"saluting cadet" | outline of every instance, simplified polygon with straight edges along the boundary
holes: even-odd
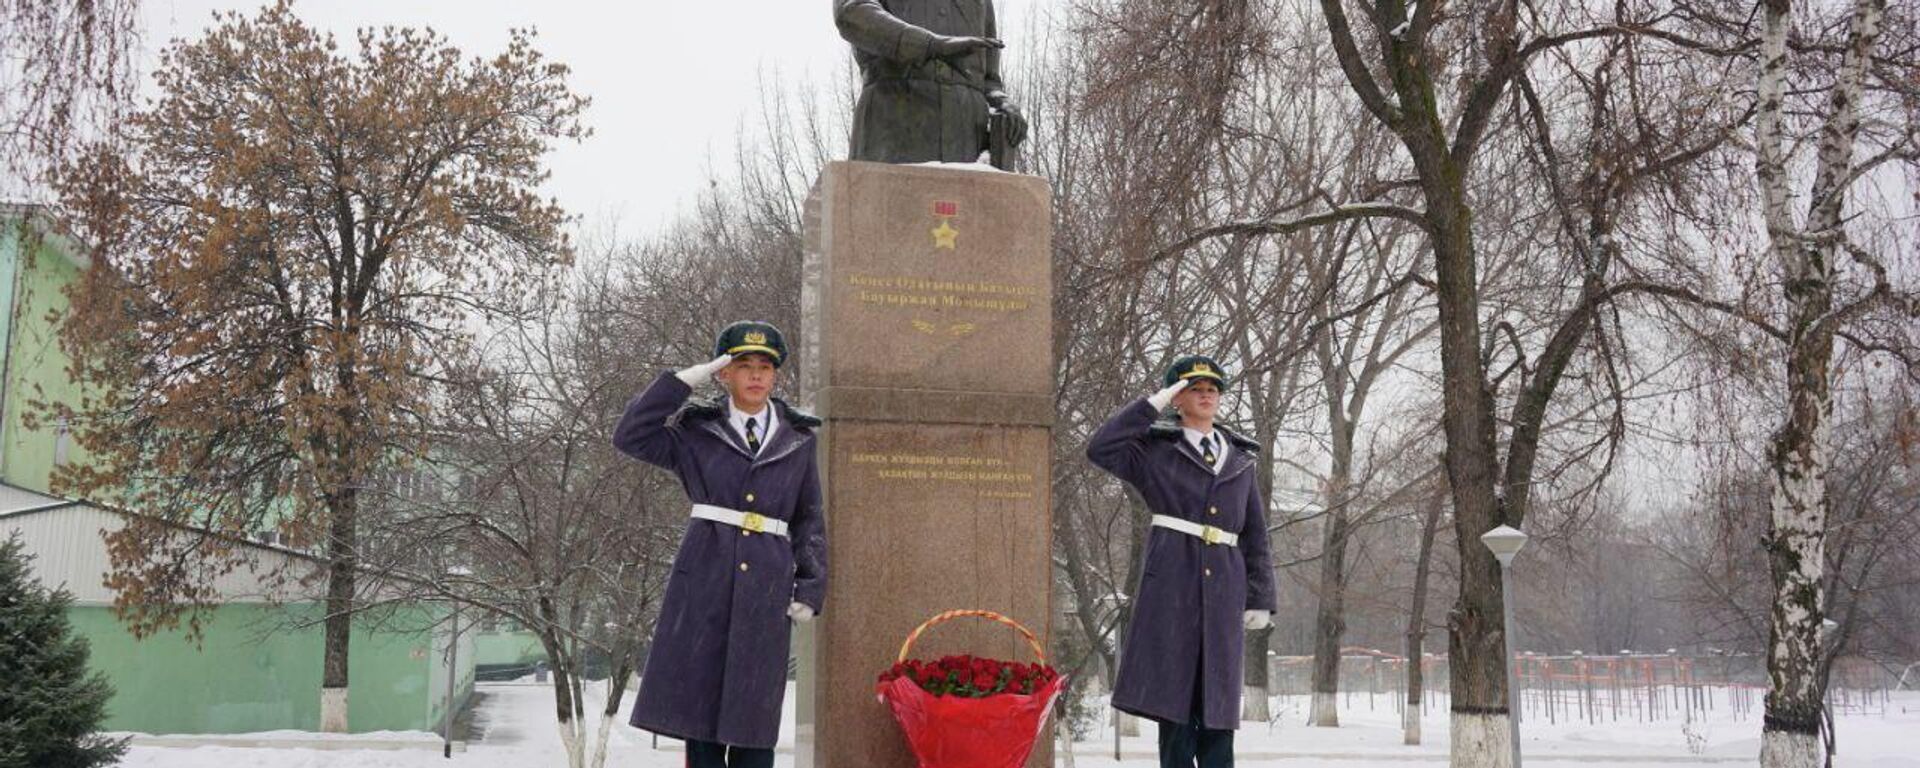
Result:
[[[689,522],[674,560],[630,724],[686,742],[689,768],[766,768],[772,765],[785,688],[791,622],[807,622],[820,612],[825,591],[826,543],[814,432],[820,421],[771,396],[787,353],[779,330],[768,323],[741,321],[728,326],[719,336],[714,360],[676,372],[664,372],[629,404],[612,437],[620,451],[677,474],[693,504]],[[713,378],[727,393],[720,402],[688,401],[695,387]]]
[[[1270,627],[1275,595],[1263,501],[1256,482],[1255,443],[1214,423],[1226,381],[1225,372],[1211,357],[1189,356],[1178,359],[1164,374],[1165,389],[1120,408],[1089,440],[1088,459],[1136,489],[1154,514],[1111,703],[1116,709],[1158,721],[1160,762],[1163,768],[1214,768],[1233,765],[1233,735],[1241,713],[1243,631]],[[1176,419],[1155,423],[1169,403],[1178,411]]]

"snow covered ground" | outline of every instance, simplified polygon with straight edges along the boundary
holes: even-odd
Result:
[[[449,760],[442,758],[433,734],[411,734],[419,749],[351,749],[134,746],[122,764],[134,768],[538,768],[564,765],[558,733],[553,725],[551,691],[541,684],[481,684],[482,699],[474,718],[475,742]],[[1532,762],[1641,768],[1756,764],[1760,731],[1759,719],[1751,714],[1740,720],[1723,708],[1687,725],[1678,719],[1652,723],[1523,723],[1524,757]],[[1447,726],[1443,706],[1425,717],[1426,744],[1416,747],[1402,746],[1397,712],[1380,701],[1371,709],[1362,698],[1343,703],[1341,729],[1305,728],[1306,697],[1277,698],[1273,725],[1246,724],[1236,739],[1240,766],[1336,764],[1345,768],[1395,768],[1410,763],[1442,764],[1446,759]],[[1842,715],[1835,722],[1840,744],[1835,764],[1848,768],[1920,768],[1920,691],[1896,694],[1883,713]],[[1139,736],[1122,739],[1120,761],[1115,763],[1110,730],[1074,746],[1076,768],[1152,768],[1154,727],[1146,723]],[[679,743],[663,739],[656,751],[648,734],[619,725],[614,732],[608,765],[623,768],[681,768]],[[777,766],[792,766],[791,701]],[[250,736],[267,743],[310,740],[314,734],[279,732]],[[388,740],[407,740],[405,735],[382,734]]]

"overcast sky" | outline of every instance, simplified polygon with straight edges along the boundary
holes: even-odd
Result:
[[[509,28],[536,27],[539,50],[573,68],[572,87],[594,100],[584,119],[596,134],[578,145],[562,145],[549,157],[553,175],[547,190],[590,225],[617,220],[622,232],[632,235],[654,230],[697,192],[710,164],[723,168],[731,156],[737,124],[755,114],[762,77],[774,83],[814,82],[825,88],[851,58],[832,25],[830,0],[800,0],[588,2],[584,0],[304,0],[295,6],[302,19],[352,45],[356,28],[388,25],[431,26],[468,54],[489,55],[503,49]],[[150,71],[160,50],[174,37],[198,37],[209,25],[215,10],[256,10],[267,0],[145,0],[145,68]],[[1005,33],[1014,36],[1033,7],[1051,4],[1051,0],[999,0],[997,4]]]

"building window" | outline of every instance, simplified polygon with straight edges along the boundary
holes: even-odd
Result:
[[[55,426],[54,445],[54,464],[56,468],[65,466],[68,462],[69,445],[71,441],[69,420],[64,416],[60,416]]]

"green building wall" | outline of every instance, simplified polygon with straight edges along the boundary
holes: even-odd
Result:
[[[69,304],[63,288],[79,279],[80,267],[62,251],[74,247],[67,240],[24,232],[17,218],[0,219],[0,291],[4,291],[4,317],[0,317],[0,338],[5,340],[4,378],[0,378],[4,391],[0,424],[0,479],[19,487],[46,493],[56,459],[63,451],[67,462],[86,462],[87,456],[69,437],[61,437],[58,425],[43,422],[33,429],[27,427],[24,418],[34,400],[79,404],[83,390],[67,376],[68,358],[57,344],[57,326],[46,321],[48,317],[65,317]]]
[[[136,641],[104,606],[75,606],[68,613],[74,629],[91,643],[90,666],[103,673],[115,688],[105,725],[107,730],[160,734],[241,733],[277,730],[318,730],[322,643],[320,626],[266,631],[320,615],[319,607],[228,604],[214,609],[199,647],[186,641],[184,632],[169,632]],[[349,729],[355,732],[394,730],[438,731],[445,711],[446,624],[416,632],[373,631],[358,626],[350,643]],[[472,640],[466,636],[456,667],[461,679],[454,698],[463,705],[473,690]]]
[[[239,733],[270,730],[318,730],[323,637],[319,625],[288,629],[297,617],[318,617],[319,607],[230,603],[213,608],[198,648],[177,631],[136,641],[103,605],[77,605],[69,610],[75,630],[91,642],[90,666],[104,673],[115,689],[106,729],[149,733]],[[68,376],[68,358],[58,345],[56,318],[65,318],[69,305],[64,289],[82,277],[77,245],[49,232],[41,212],[0,204],[0,481],[45,494],[58,461],[83,464],[90,458],[57,424],[25,425],[33,400],[79,405],[85,390]],[[418,607],[410,620],[395,625],[432,628],[413,631],[356,627],[350,646],[349,728],[353,731],[438,730],[447,706],[446,645],[451,636],[441,607]],[[474,633],[463,628],[457,662],[456,705],[464,706],[473,688]]]
[[[475,637],[476,664],[487,665],[531,664],[545,659],[546,655],[537,636],[527,630],[505,630],[483,631]]]

